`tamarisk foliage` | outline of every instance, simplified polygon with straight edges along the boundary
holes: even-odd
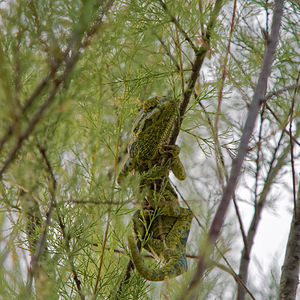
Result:
[[[298,251],[300,126],[299,75],[299,57],[300,7],[297,1],[181,0],[129,1],[97,0],[77,1],[49,0],[1,1],[0,6],[0,245],[0,299],[174,299],[296,299],[299,271]],[[181,159],[187,174],[185,181],[179,182],[171,178],[170,183],[177,193],[181,207],[190,208],[194,215],[186,252],[189,270],[175,279],[166,280],[161,284],[149,282],[141,278],[130,261],[126,237],[131,230],[129,223],[133,212],[140,209],[145,195],[138,188],[139,174],[128,177],[120,187],[116,179],[126,159],[128,138],[140,102],[155,96],[167,96],[180,101],[169,144],[181,146]],[[254,124],[244,144],[245,125],[258,85],[262,83],[259,76],[267,66],[262,96],[258,103]],[[228,184],[232,183],[230,175],[239,152],[239,144],[244,152],[225,210],[219,207]],[[155,258],[141,251],[148,266],[155,265]],[[269,50],[273,55],[269,62],[265,57]],[[279,26],[275,35],[274,24]],[[278,20],[278,10],[283,12]]]

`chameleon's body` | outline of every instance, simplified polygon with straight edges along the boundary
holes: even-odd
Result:
[[[132,132],[132,139],[128,148],[129,157],[122,170],[117,181],[119,182],[132,171],[137,172],[143,176],[141,181],[140,188],[146,192],[144,209],[136,211],[132,219],[133,232],[135,239],[131,236],[127,237],[131,256],[134,264],[138,272],[146,279],[152,281],[162,281],[166,277],[172,278],[178,276],[187,270],[187,266],[185,250],[191,223],[193,217],[192,212],[188,209],[180,207],[176,193],[169,182],[168,176],[171,169],[175,176],[181,180],[185,179],[185,171],[179,159],[179,148],[176,146],[167,145],[170,134],[176,115],[176,102],[165,99],[153,98],[145,102],[139,115],[134,122]],[[144,248],[155,256],[164,261],[164,265],[160,268],[151,269],[147,267],[139,252],[137,243],[143,245]]]

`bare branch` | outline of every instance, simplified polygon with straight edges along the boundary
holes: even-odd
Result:
[[[292,103],[290,111],[290,124],[289,129],[290,145],[291,149],[290,153],[291,157],[291,161],[292,179],[293,192],[294,210],[295,217],[297,220],[297,212],[296,193],[296,178],[295,174],[294,155],[294,145],[292,137],[293,137],[292,132],[292,126],[294,115],[294,113],[295,101],[298,87],[296,87],[294,91],[294,94],[292,98]],[[300,75],[300,71],[298,74],[297,83],[299,82]]]
[[[58,210],[58,208],[56,205],[56,211],[58,219],[59,226],[61,230],[64,241],[67,257],[68,262],[70,266],[74,281],[75,281],[76,287],[81,300],[84,300],[85,298],[83,294],[82,293],[81,286],[81,282],[79,279],[76,269],[75,270],[74,258],[71,254],[70,241],[70,237],[66,232],[65,228],[65,224],[64,224],[61,216]]]
[[[270,106],[266,102],[266,107],[268,111],[270,111],[273,116],[279,124],[281,127],[281,128],[286,126],[287,125],[286,123],[282,123],[280,119],[277,116]],[[293,135],[292,138],[294,143],[295,143],[299,146],[300,146],[300,142],[298,141],[297,140]],[[284,128],[284,132],[289,135],[289,131],[285,129]]]
[[[289,237],[286,250],[284,262],[282,269],[281,277],[280,282],[279,296],[278,300],[289,300],[295,299],[298,285],[299,283],[300,254],[300,243],[299,245],[300,237],[300,182],[298,188],[298,194],[296,202],[296,205],[291,225]]]
[[[38,203],[30,194],[25,192],[26,191],[21,191],[21,197],[22,209],[25,213],[27,217],[26,233],[28,237],[30,254],[31,256],[31,268],[29,269],[27,286],[24,293],[28,296],[32,292],[31,285],[34,278],[36,296],[41,298],[44,293],[43,288],[51,283],[49,281],[45,282],[45,278],[50,277],[49,270],[49,263],[50,259],[49,254],[47,250],[47,244],[45,236],[44,237],[47,228],[43,228],[43,220],[40,211]],[[50,290],[47,286],[47,293]],[[42,232],[42,234],[38,233]]]
[[[29,275],[26,287],[28,293],[30,289],[31,291],[32,282],[34,275],[35,272],[37,268],[38,262],[44,250],[46,242],[46,237],[48,228],[50,224],[52,211],[53,205],[53,201],[50,201],[50,203],[48,209],[46,213],[46,219],[44,225],[44,229],[41,235],[39,240],[36,245],[36,251],[31,260],[31,267],[29,271]]]
[[[227,213],[231,199],[234,193],[240,173],[242,165],[248,149],[248,144],[254,128],[256,119],[261,105],[265,99],[265,95],[267,86],[267,81],[270,74],[273,59],[276,49],[279,36],[279,32],[283,10],[283,0],[276,0],[274,10],[271,34],[269,39],[267,42],[267,46],[264,57],[263,63],[251,105],[250,106],[249,111],[239,146],[237,157],[233,160],[230,177],[219,206],[210,228],[208,239],[207,241],[208,245],[213,245],[216,241],[219,235]],[[207,254],[202,252],[196,271],[191,280],[186,291],[184,291],[184,295],[186,295],[187,291],[191,292],[189,299],[195,299],[195,295],[194,290],[202,278],[204,270],[206,269],[207,261]]]
[[[275,96],[278,96],[287,91],[292,90],[296,90],[300,87],[300,83],[296,83],[298,84],[294,84],[281,89],[276,90],[271,92],[266,95],[266,100],[268,100]]]
[[[52,189],[50,189],[50,193],[52,196],[52,201],[56,209],[57,216],[64,240],[67,254],[68,262],[71,268],[71,269],[78,293],[81,299],[84,300],[85,298],[82,292],[81,287],[81,283],[78,277],[77,271],[76,271],[73,259],[73,257],[70,253],[70,245],[69,243],[70,237],[66,234],[65,229],[65,225],[64,225],[60,214],[58,210],[58,207],[55,196],[55,192],[57,184],[51,164],[46,154],[46,150],[42,147],[39,145],[38,147],[41,154],[43,158],[48,172],[49,172],[51,179],[52,185]]]
[[[244,227],[240,213],[238,205],[236,199],[235,195],[233,195],[233,201],[235,209],[236,214],[237,216],[240,228],[240,230],[241,232],[244,245],[244,246],[247,250],[248,246],[247,248],[247,240]]]
[[[223,92],[226,75],[227,71],[227,67],[228,57],[230,52],[230,48],[233,32],[234,26],[234,22],[236,11],[236,3],[237,1],[235,0],[234,3],[233,7],[232,18],[229,35],[227,47],[223,66],[222,71],[221,84],[218,95],[218,102],[216,114],[215,123],[216,138],[218,139],[218,125],[219,117],[221,109],[221,104],[223,97]]]
[[[283,130],[276,147],[273,151],[273,155],[271,160],[269,164],[269,168],[267,176],[265,180],[264,186],[259,199],[255,205],[255,211],[247,234],[247,238],[246,244],[243,249],[240,264],[239,272],[239,276],[244,283],[247,283],[248,271],[250,260],[250,256],[252,248],[254,244],[254,240],[258,227],[262,212],[264,208],[272,183],[284,164],[286,158],[289,152],[289,145],[284,149],[282,155],[278,159],[276,165],[274,166],[275,161],[280,148],[284,132]],[[241,300],[245,298],[245,292],[240,285],[238,286],[237,299]]]

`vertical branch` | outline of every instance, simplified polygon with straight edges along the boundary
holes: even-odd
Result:
[[[216,137],[218,140],[218,124],[221,108],[221,104],[223,96],[223,92],[227,69],[228,55],[229,57],[231,41],[233,33],[235,16],[236,12],[236,3],[237,1],[235,0],[234,2],[232,15],[232,19],[231,23],[229,36],[228,41],[227,49],[224,61],[223,70],[222,68],[221,86],[219,90],[218,99],[218,103],[217,107],[215,123]]]
[[[113,180],[111,192],[111,202],[113,202],[114,197],[114,193],[117,175],[117,168],[119,155],[119,151],[121,138],[121,132],[123,120],[123,110],[124,106],[122,101],[121,112],[118,127],[118,133],[117,140],[115,148],[115,156],[113,174]],[[94,295],[96,295],[100,278],[102,266],[103,265],[104,255],[108,238],[108,234],[110,222],[110,210],[108,213],[106,226],[105,231],[102,248],[97,275],[96,281],[94,289]],[[126,272],[125,276],[121,282],[117,291],[117,295],[122,291],[124,284],[127,284],[131,275],[130,276],[130,272],[134,267],[133,263],[129,260],[126,270]],[[127,91],[124,91],[124,100],[125,98],[125,92]]]
[[[271,68],[279,37],[279,31],[281,23],[281,19],[283,12],[283,0],[276,0],[274,10],[271,34],[267,42],[267,46],[264,57],[263,63],[254,94],[249,110],[247,118],[236,157],[233,161],[230,175],[228,183],[224,191],[221,201],[211,225],[207,242],[208,245],[213,245],[216,241],[219,235],[225,219],[230,202],[236,188],[243,162],[248,150],[248,144],[254,128],[256,119],[262,104],[265,98],[268,78],[271,72]],[[191,292],[191,297],[188,299],[194,299],[195,294],[194,290],[200,281],[207,266],[208,257],[206,253],[202,252],[195,272],[187,288],[182,295],[186,295],[187,291]]]
[[[131,276],[131,273],[134,269],[134,265],[132,261],[130,259],[127,264],[125,273],[119,285],[114,298],[112,299],[119,299],[120,296],[122,292],[125,285],[127,285]]]
[[[34,253],[31,258],[31,266],[28,275],[28,280],[26,286],[26,295],[30,294],[33,280],[35,278],[35,287],[38,298],[42,299],[48,295],[44,293],[51,292],[44,288],[49,287],[50,282],[45,283],[45,279],[50,275],[49,273],[51,268],[50,259],[46,246],[47,242],[47,232],[50,225],[53,206],[54,206],[56,202],[55,198],[56,188],[57,184],[49,161],[46,155],[45,150],[39,147],[40,153],[41,153],[51,177],[51,185],[49,186],[50,200],[46,215],[46,220],[42,226],[42,219],[37,202],[33,199],[27,197],[23,199],[27,205],[27,217],[28,219],[27,232],[30,239],[30,247],[31,253]],[[43,226],[43,230],[38,239],[36,235],[42,228]],[[52,295],[55,299],[57,296]],[[42,257],[42,262],[40,262]]]
[[[298,285],[299,283],[300,255],[300,243],[299,245],[300,237],[300,182],[298,188],[298,193],[296,201],[296,205],[291,225],[285,256],[284,263],[282,267],[281,280],[280,278],[279,300],[289,300],[295,299]]]
[[[297,94],[297,89],[299,88],[295,88],[294,93],[292,100],[292,103],[290,111],[290,121],[289,132],[291,151],[290,150],[291,158],[291,166],[292,174],[293,192],[294,210],[295,218],[297,218],[297,212],[296,193],[296,179],[295,175],[294,158],[294,142],[292,136],[292,127],[294,110],[296,94]],[[297,83],[299,82],[300,75],[300,71],[298,74]]]
[[[34,278],[35,286],[36,297],[40,299],[49,296],[51,282],[47,278],[51,275],[50,266],[49,268],[50,257],[47,248],[46,236],[46,232],[47,228],[43,222],[38,203],[35,199],[26,192],[22,190],[21,192],[22,204],[23,209],[26,214],[27,218],[27,226],[26,230],[29,242],[29,247],[31,258],[30,269],[28,273],[28,278],[26,290],[25,292],[27,296],[32,292],[31,287]],[[50,214],[48,208],[47,220],[50,219]],[[46,221],[48,224],[50,223]]]
[[[164,49],[166,53],[172,61],[177,70],[180,71],[180,67],[176,60],[173,56],[172,54],[165,43],[159,35],[158,37],[158,34],[154,32],[155,35],[160,43]]]
[[[180,44],[178,31],[177,26],[175,30],[176,32],[176,43],[178,51],[179,59],[180,73],[181,83],[182,95],[184,92],[184,79],[183,72],[182,55],[181,46]]]
[[[219,91],[218,98],[218,102],[216,114],[214,130],[212,130],[212,133],[215,144],[216,160],[218,176],[219,181],[222,186],[223,190],[224,188],[224,172],[225,174],[226,180],[228,180],[225,167],[224,159],[221,148],[219,140],[219,134],[218,129],[219,119],[221,112],[221,104],[223,97],[223,92],[225,81],[227,70],[227,66],[228,58],[230,51],[230,47],[233,33],[235,16],[236,12],[236,0],[234,2],[232,16],[232,18],[229,35],[227,49],[224,61],[221,80],[221,85]]]
[[[44,160],[47,169],[50,175],[50,176],[52,183],[52,188],[50,191],[51,195],[53,195],[52,199],[54,204],[56,208],[56,212],[58,217],[59,225],[61,229],[63,236],[65,244],[67,255],[68,261],[70,265],[74,280],[77,288],[78,294],[79,294],[81,299],[84,300],[85,298],[83,294],[82,293],[81,287],[81,283],[78,277],[77,272],[75,268],[73,257],[71,254],[69,240],[70,240],[70,236],[66,234],[65,230],[65,226],[62,221],[62,219],[59,213],[57,204],[54,192],[55,192],[57,184],[56,181],[54,174],[53,169],[48,158],[46,154],[46,150],[44,148],[39,145],[39,150]]]
[[[294,163],[293,144],[292,131],[292,127],[294,108],[297,88],[295,88],[290,111],[290,123],[289,130],[290,144],[291,152],[290,150],[291,160],[292,177],[293,187],[293,194],[294,210],[293,217],[291,225],[290,232],[285,255],[284,263],[282,267],[281,280],[280,278],[279,300],[284,300],[295,299],[297,289],[299,282],[300,256],[300,243],[299,245],[300,237],[300,183],[298,189],[298,195],[296,199],[296,180]],[[297,83],[299,82],[300,72],[297,79]]]
[[[61,216],[58,210],[58,208],[56,205],[56,212],[58,219],[59,226],[61,230],[65,246],[68,262],[70,266],[74,281],[79,295],[81,300],[84,300],[85,298],[82,292],[81,286],[81,282],[79,279],[78,273],[77,272],[75,268],[74,259],[71,253],[70,240],[70,235],[68,235],[65,229],[65,224],[64,224]]]
[[[282,130],[281,136],[279,140],[275,149],[274,149],[272,158],[270,162],[267,176],[265,180],[264,186],[261,193],[260,192],[260,197],[255,206],[254,216],[253,217],[247,234],[246,243],[242,251],[242,253],[239,270],[239,276],[242,281],[246,284],[248,275],[248,269],[250,261],[250,256],[252,248],[254,244],[254,240],[258,227],[261,216],[266,203],[267,197],[270,191],[271,186],[280,170],[284,164],[287,157],[290,149],[289,145],[282,151],[282,155],[278,158],[275,167],[274,165],[278,153],[280,148],[282,137],[283,139],[284,130]],[[243,300],[245,297],[245,292],[242,286],[238,285],[237,300]]]
[[[107,220],[104,237],[103,243],[102,250],[100,258],[98,271],[95,285],[94,290],[94,295],[96,295],[99,282],[100,278],[101,271],[103,263],[104,256],[106,243],[107,243],[108,233],[110,221],[110,213],[108,213]]]

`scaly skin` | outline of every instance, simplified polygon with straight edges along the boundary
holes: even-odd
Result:
[[[141,240],[141,244],[145,240],[144,248],[155,256],[163,260],[165,264],[160,268],[149,268],[140,254],[135,240],[132,236],[128,236],[128,243],[132,259],[137,270],[144,278],[150,281],[161,281],[165,279],[165,277],[172,278],[182,274],[187,270],[186,251],[186,245],[193,216],[192,212],[188,209],[169,205],[165,207],[158,213],[162,214],[152,219],[152,223],[146,235],[146,229],[142,221],[142,220],[146,221],[152,218],[145,215],[147,213],[152,213],[148,210],[143,210],[143,216],[140,210],[136,211],[132,219],[133,231],[137,239]]]
[[[149,170],[155,165],[160,158],[162,152],[165,152],[164,147],[179,148],[176,146],[164,146],[168,140],[176,115],[177,106],[176,102],[162,98],[154,97],[144,102],[143,106],[140,113],[134,122],[131,134],[131,140],[128,146],[128,151],[129,157],[120,173],[118,177],[118,183],[120,183],[123,177],[127,176],[132,171],[137,172],[140,174]]]
[[[162,281],[165,277],[174,278],[187,270],[187,264],[185,250],[188,236],[193,216],[190,210],[180,207],[176,193],[169,182],[168,176],[170,169],[179,180],[185,180],[185,171],[179,157],[179,146],[167,144],[176,115],[176,102],[155,97],[144,102],[142,110],[133,125],[131,141],[128,148],[129,157],[119,175],[117,182],[121,183],[123,178],[133,171],[141,174],[140,190],[145,192],[145,201],[143,209],[136,211],[132,219],[133,233],[135,237],[129,236],[128,241],[129,248],[133,262],[138,272],[146,279],[152,281]],[[145,249],[165,262],[162,268],[149,269],[138,251],[137,242],[142,244]]]

